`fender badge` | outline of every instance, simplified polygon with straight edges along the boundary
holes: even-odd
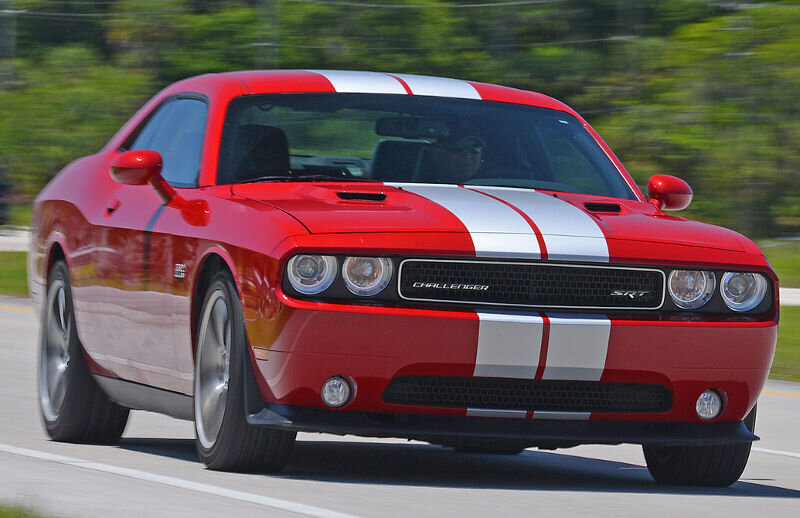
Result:
[[[180,264],[175,264],[174,271],[174,277],[177,279],[184,279],[186,274],[186,265],[182,263],[178,263]]]

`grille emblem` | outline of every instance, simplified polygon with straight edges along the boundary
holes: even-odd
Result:
[[[484,291],[488,291],[490,287],[489,285],[473,284],[442,283],[423,282],[414,282],[413,287],[416,288],[423,288],[447,290],[461,290]]]
[[[634,299],[644,297],[648,295],[651,291],[637,290],[615,290],[611,292],[611,296],[629,297],[627,298]]]

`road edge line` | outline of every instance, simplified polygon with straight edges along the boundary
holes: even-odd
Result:
[[[36,450],[22,448],[0,443],[0,452],[92,470],[193,491],[260,505],[307,516],[319,518],[356,518],[355,516],[305,504],[225,488],[164,475],[160,475],[143,471],[69,457]]]
[[[776,455],[786,456],[796,458],[800,458],[800,453],[778,450],[768,449],[757,447],[752,447],[752,451]]]

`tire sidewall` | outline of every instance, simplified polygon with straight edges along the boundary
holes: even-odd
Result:
[[[202,319],[197,328],[194,377],[193,387],[194,393],[193,400],[195,434],[198,453],[206,464],[213,465],[216,458],[223,454],[223,450],[229,447],[235,433],[246,421],[244,416],[242,362],[242,357],[246,345],[244,324],[241,303],[230,274],[226,272],[219,272],[213,278],[206,292],[200,314]],[[226,396],[226,403],[221,426],[216,439],[210,448],[205,447],[199,439],[197,427],[198,371],[201,348],[201,334],[208,305],[216,291],[221,291],[227,304],[231,326],[231,340],[229,353],[229,384]]]
[[[60,260],[51,266],[45,297],[45,305],[41,318],[39,345],[39,353],[37,367],[37,381],[38,399],[41,418],[48,434],[52,438],[57,440],[68,433],[70,415],[78,409],[73,409],[74,394],[81,375],[88,376],[86,369],[80,369],[83,365],[82,351],[79,343],[74,315],[70,279],[66,263]],[[43,405],[44,376],[42,363],[46,345],[48,320],[52,309],[50,298],[52,290],[58,281],[62,282],[65,296],[65,314],[69,321],[68,350],[70,357],[65,374],[65,396],[58,411],[55,419],[49,419]]]

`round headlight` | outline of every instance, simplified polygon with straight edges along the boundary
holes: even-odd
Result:
[[[287,274],[292,287],[301,293],[309,295],[313,294],[317,294],[327,289],[334,282],[337,272],[337,265],[336,258],[332,256],[310,255],[297,255],[290,259],[287,266]]]
[[[675,270],[670,273],[668,281],[668,290],[672,299],[677,306],[683,309],[696,309],[707,303],[713,295],[715,284],[715,278],[713,273],[705,271],[687,270]]]
[[[748,311],[759,305],[763,300],[767,290],[767,282],[764,276],[756,273],[742,272],[727,272],[723,275],[720,288],[720,292],[727,306],[734,311]]]
[[[380,292],[387,286],[391,279],[393,268],[392,262],[387,258],[359,257],[349,257],[345,259],[342,269],[343,278],[347,287],[353,294],[361,296],[371,296]]]

